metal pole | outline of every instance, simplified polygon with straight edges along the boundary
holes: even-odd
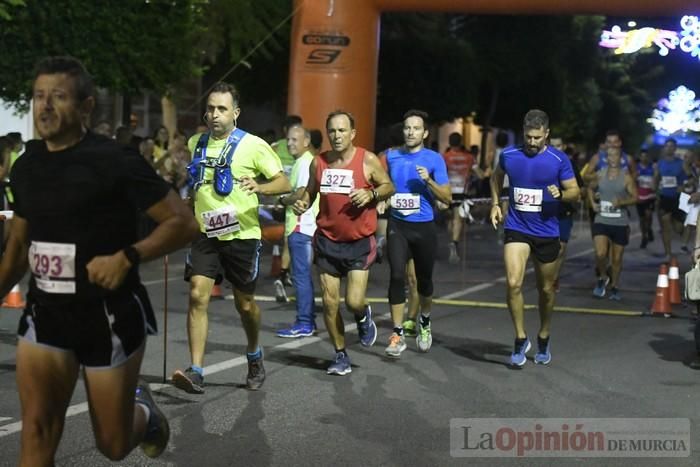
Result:
[[[168,256],[166,255],[163,260],[164,264],[164,309],[163,332],[163,383],[166,384],[166,374],[167,354],[167,350],[168,312]]]

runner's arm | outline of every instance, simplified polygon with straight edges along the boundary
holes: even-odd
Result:
[[[273,176],[265,182],[258,185],[258,192],[263,195],[278,195],[283,193],[287,193],[291,191],[291,186],[288,178],[282,171]]]
[[[561,195],[560,200],[564,202],[573,203],[580,201],[580,189],[577,182],[576,177],[561,181]]]
[[[5,296],[9,293],[11,288],[22,279],[28,268],[28,225],[25,219],[14,215],[11,223],[10,232],[0,264],[0,296]]]
[[[380,201],[388,199],[395,192],[395,188],[388,174],[375,154],[368,151],[365,154],[364,165],[365,173],[369,175],[367,178],[375,188],[370,191],[370,196],[372,196],[374,201]],[[372,191],[376,193],[376,198],[372,193]]]
[[[316,178],[316,159],[314,159],[309,166],[309,176],[307,185],[303,190],[299,197],[291,206],[296,215],[302,215],[314,202],[318,194],[318,181]]]
[[[505,172],[503,170],[500,166],[496,166],[496,167],[491,177],[489,182],[491,191],[491,200],[492,208],[496,206],[500,206],[500,194],[502,190],[505,176]]]

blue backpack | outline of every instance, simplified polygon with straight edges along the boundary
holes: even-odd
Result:
[[[232,192],[234,180],[231,169],[231,164],[235,150],[242,139],[247,133],[237,128],[229,135],[226,145],[217,159],[209,158],[206,157],[206,149],[210,134],[206,133],[201,135],[196,145],[192,161],[187,167],[187,184],[190,189],[197,191],[204,184],[209,183],[213,183],[215,192],[221,196],[226,196]],[[213,180],[204,180],[205,168],[214,168],[214,174]]]

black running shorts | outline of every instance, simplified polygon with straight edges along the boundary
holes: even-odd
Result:
[[[255,292],[259,270],[261,243],[258,239],[238,239],[223,241],[213,238],[208,238],[205,234],[201,233],[199,238],[192,243],[191,253],[192,267],[192,275],[201,275],[215,280],[217,276],[223,268],[224,277],[232,283],[235,289],[247,294],[251,294]]]
[[[560,248],[560,244],[559,237],[537,237],[513,230],[507,229],[504,232],[504,243],[525,243],[529,245],[534,256],[541,263],[550,263],[556,260],[559,254]]]
[[[79,363],[87,368],[97,369],[118,367],[143,345],[147,334],[155,334],[157,330],[154,314],[145,288],[141,286],[135,290],[121,292],[103,299],[97,299],[60,305],[42,304],[28,297],[28,304],[19,320],[18,337],[29,342],[61,351],[74,353]]]
[[[315,255],[315,263],[321,272],[325,273],[338,277],[345,277],[350,270],[368,270],[376,258],[376,239],[373,235],[349,242],[336,242],[326,237],[317,230],[313,240]]]

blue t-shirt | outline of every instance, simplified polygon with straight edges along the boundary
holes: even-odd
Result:
[[[666,197],[676,197],[680,195],[676,187],[682,186],[687,177],[683,169],[683,161],[677,157],[670,161],[662,157],[657,163],[658,170],[660,178],[660,195]]]
[[[561,181],[575,179],[571,164],[564,153],[550,146],[546,146],[544,151],[533,156],[529,156],[524,153],[522,146],[506,148],[501,155],[499,163],[500,167],[509,176],[509,195],[510,201],[505,224],[505,228],[538,237],[559,237],[559,225],[557,216],[560,202],[552,197],[547,188],[550,184],[561,187]]]
[[[409,222],[428,222],[434,219],[433,203],[434,196],[425,182],[420,178],[416,166],[422,166],[427,169],[432,179],[439,185],[445,185],[449,183],[445,162],[441,155],[434,151],[424,148],[415,153],[406,152],[404,148],[395,148],[387,151],[386,160],[389,174],[395,186],[396,191],[391,201],[390,215],[394,218]],[[410,194],[419,196],[418,205],[414,204],[415,197],[411,198]]]
[[[607,151],[599,151],[599,158],[594,171],[597,172],[602,169],[608,167],[608,158]],[[629,167],[628,155],[622,151],[620,159],[620,167],[624,169]]]

